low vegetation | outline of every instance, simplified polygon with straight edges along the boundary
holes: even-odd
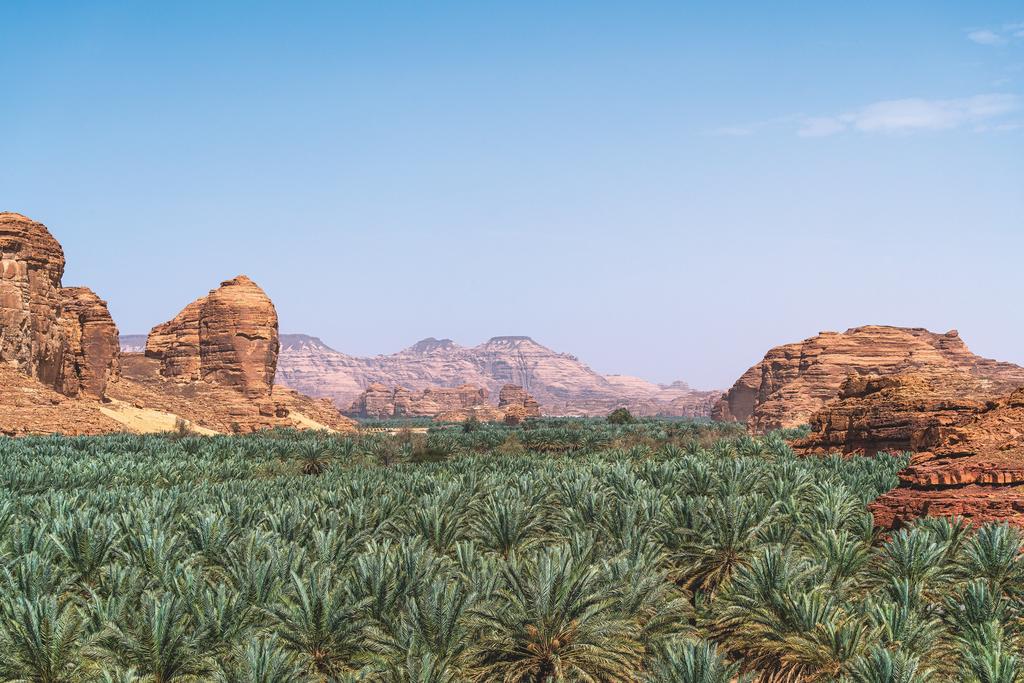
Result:
[[[866,504],[895,485],[905,457],[797,459],[780,433],[755,440],[726,425],[647,421],[629,422],[540,420],[518,426],[482,425],[342,438],[281,432],[242,437],[133,437],[0,439],[0,679],[7,681],[220,681],[224,682],[379,681],[410,683],[588,681],[726,683],[736,680],[901,683],[944,681],[1011,683],[1021,676],[1024,575],[1020,535],[1004,525],[971,531],[959,521],[927,520],[888,536],[875,531]]]

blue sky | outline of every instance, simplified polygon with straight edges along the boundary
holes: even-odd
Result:
[[[0,209],[22,212],[47,224],[68,252],[67,284],[87,284],[108,300],[122,332],[145,332],[224,279],[246,272],[276,301],[284,331],[312,333],[349,354],[389,353],[429,335],[475,344],[492,335],[527,334],[558,350],[575,353],[598,370],[724,387],[775,344],[870,322],[958,329],[975,352],[1024,364],[1021,265],[1024,252],[1024,8],[1017,2],[794,3],[410,2],[189,3],[21,2],[0,3]]]

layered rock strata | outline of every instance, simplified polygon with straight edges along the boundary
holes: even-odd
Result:
[[[826,332],[801,342],[780,346],[770,350],[763,360],[745,372],[712,410],[712,417],[719,420],[745,422],[752,431],[759,432],[808,423],[813,415],[827,403],[837,398],[848,380],[873,376],[886,376],[918,370],[963,373],[976,382],[979,390],[991,395],[1004,393],[1024,384],[1024,368],[980,357],[970,352],[955,330],[938,335],[922,328],[905,328],[882,326],[866,326],[850,329],[844,333]]]
[[[628,407],[634,414],[650,416],[708,417],[712,405],[721,395],[720,391],[696,392],[682,382],[660,385],[629,376],[599,374],[572,355],[553,351],[528,337],[495,337],[475,347],[464,347],[448,339],[425,339],[397,353],[370,357],[355,357],[333,350],[317,338],[304,335],[282,335],[282,349],[279,361],[278,382],[312,395],[328,397],[346,409],[372,385],[379,384],[385,387],[403,387],[413,393],[440,386],[454,388],[467,384],[486,388],[494,397],[506,383],[522,386],[538,401],[545,415],[604,416],[617,407]]]
[[[1024,388],[1003,396],[991,396],[992,385],[964,372],[934,370],[848,381],[838,400],[827,405],[811,419],[812,431],[809,437],[794,444],[797,450],[807,454],[830,452],[873,454],[883,451],[912,453],[911,465],[899,474],[899,486],[874,502],[871,507],[877,524],[886,528],[898,527],[919,516],[964,516],[973,522],[1008,521],[1024,527]]]
[[[887,528],[898,527],[919,516],[963,516],[973,523],[1008,522],[1024,528],[1024,390],[1018,390],[1010,395],[979,405],[976,411],[957,424],[937,428],[931,449],[915,454],[909,467],[900,473],[900,485],[870,505],[877,524]]]
[[[187,382],[201,380],[220,386],[236,388],[253,397],[269,396],[274,383],[279,346],[277,312],[271,301],[259,286],[245,275],[224,282],[207,296],[191,303],[173,319],[153,328],[146,345],[146,356],[160,361],[162,376]]]
[[[541,416],[541,409],[539,403],[521,386],[509,384],[502,387],[499,393],[498,409],[505,409],[506,416],[513,412],[517,419],[522,419]]]
[[[0,332],[0,363],[40,380],[46,385],[54,386],[58,383],[63,366],[63,352],[65,344],[60,323],[61,297],[61,281],[65,264],[63,250],[44,225],[17,213],[0,212]]]
[[[389,388],[379,383],[373,383],[351,405],[346,414],[354,417],[384,419],[407,417],[432,417],[442,412],[459,410],[476,406],[486,405],[489,394],[488,390],[471,385],[465,385],[453,388],[437,387],[428,388],[416,393],[402,387]]]
[[[64,341],[63,362],[58,385],[61,392],[69,396],[86,396],[100,399],[104,396],[109,382],[118,375],[120,350],[117,328],[104,301],[91,290],[84,287],[61,288],[61,312],[60,323]]]

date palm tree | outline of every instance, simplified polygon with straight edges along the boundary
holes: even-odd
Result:
[[[729,662],[720,654],[716,646],[707,642],[675,642],[661,649],[654,658],[645,679],[651,683],[661,683],[670,681],[674,683],[746,683],[753,679],[751,675],[740,675],[740,665]]]
[[[494,606],[477,610],[480,638],[473,648],[477,664],[473,681],[504,681],[509,683],[578,680],[624,682],[634,680],[643,651],[635,626],[614,611],[614,604],[595,567],[576,562],[569,546],[555,546],[539,553],[535,560],[511,558],[504,572],[505,585],[499,592]]]
[[[285,650],[272,640],[267,638],[255,638],[240,646],[223,662],[221,670],[217,675],[217,683],[302,683],[310,679],[296,660],[295,656]]]
[[[135,668],[140,675],[152,677],[153,683],[169,683],[173,681],[191,681],[198,677],[210,675],[214,669],[211,659],[202,648],[203,634],[191,618],[185,605],[179,597],[169,592],[152,594],[147,593],[142,596],[137,610],[129,611],[124,625],[113,624],[100,636],[99,645],[122,665]]]
[[[281,602],[270,611],[276,621],[276,631],[286,648],[307,660],[312,672],[327,675],[340,674],[348,668],[360,648],[366,622],[363,613],[364,604],[354,598],[351,593],[329,568],[311,567],[303,578],[292,572],[291,590],[282,597]]]
[[[51,596],[31,599],[20,597],[0,611],[0,674],[5,680],[38,683],[73,683],[83,680],[87,662],[81,650],[82,620],[76,608]]]

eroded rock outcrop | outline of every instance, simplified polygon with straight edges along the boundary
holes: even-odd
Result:
[[[146,345],[146,356],[161,361],[161,372],[164,376],[187,382],[202,380],[221,386],[236,388],[254,397],[270,395],[273,386],[279,347],[277,314],[272,302],[258,285],[244,275],[224,282],[207,296],[190,304],[173,319],[153,328]]]
[[[119,350],[118,332],[103,300],[85,287],[61,287],[65,258],[61,246],[43,224],[16,213],[0,213],[0,362],[70,397],[83,396],[102,398],[109,380],[116,375]]]
[[[0,362],[53,387],[59,380],[63,365],[64,342],[59,321],[61,302],[60,291],[65,262],[63,250],[44,225],[17,213],[0,212]]]
[[[1010,395],[980,404],[972,415],[964,413],[958,423],[936,428],[930,437],[931,449],[914,454],[909,467],[900,473],[900,485],[870,505],[877,524],[887,528],[898,527],[919,516],[945,516],[960,515],[977,524],[994,521],[1006,521],[1024,528],[1024,390],[1018,390]]]
[[[260,287],[246,276],[238,276],[190,304],[170,321],[154,327],[146,341],[144,354],[124,353],[122,361],[124,379],[112,387],[112,396],[123,403],[178,415],[203,428],[219,432],[247,432],[276,427],[346,431],[354,429],[354,423],[343,415],[328,401],[312,398],[274,384],[279,346],[277,313],[273,303]]]
[[[199,348],[199,324],[200,312],[207,298],[203,297],[191,303],[170,320],[154,327],[149,334],[145,346],[145,356],[160,360],[161,375],[187,382],[198,381],[201,377],[200,369],[201,363]]]
[[[69,397],[82,395],[100,399],[104,396],[109,381],[118,375],[120,350],[118,330],[110,314],[106,303],[91,290],[85,287],[61,288],[61,311],[60,324],[64,341],[62,369],[57,384],[60,391]]]
[[[418,392],[413,392],[401,387],[389,388],[379,383],[373,383],[352,403],[346,414],[354,417],[384,419],[407,417],[432,417],[444,412],[486,405],[489,394],[488,390],[471,385],[450,388],[442,387],[431,387]]]
[[[511,413],[515,415],[517,419],[522,419],[541,416],[541,409],[539,403],[521,386],[509,384],[502,387],[499,393],[498,409],[505,409],[506,416]]]
[[[847,380],[836,401],[830,402],[810,418],[811,434],[793,445],[805,454],[836,452],[872,455],[880,451],[897,452],[928,450],[939,443],[943,429],[961,423],[984,407],[987,400],[994,397],[985,384],[965,372],[946,368],[924,370],[885,376],[852,377]]]
[[[221,287],[187,307],[171,321],[156,327],[147,342],[148,357],[140,353],[120,355],[118,331],[104,301],[86,287],[61,287],[65,262],[62,247],[42,224],[15,213],[0,214],[0,434],[18,435],[43,433],[90,434],[118,431],[166,431],[183,419],[201,433],[244,431],[273,427],[350,430],[355,426],[327,401],[311,398],[274,384],[278,348],[277,315],[272,303],[257,285],[244,276],[223,283]]]
[[[793,444],[796,449],[806,454],[833,452],[873,454],[881,451],[913,453],[910,466],[900,473],[899,487],[878,499],[872,506],[877,524],[890,529],[921,515],[962,515],[977,523],[1004,519],[1024,527],[1024,413],[1024,389],[1002,396],[992,396],[992,384],[965,372],[938,368],[889,376],[849,380],[837,401],[828,404],[811,419],[812,431],[809,437]]]
[[[827,403],[838,398],[845,384],[852,379],[886,376],[918,370],[933,373],[964,373],[977,387],[976,394],[999,395],[1024,384],[1024,368],[980,357],[970,352],[955,330],[940,335],[921,328],[905,328],[882,326],[866,326],[850,329],[844,333],[824,332],[813,338],[773,348],[761,362],[749,369],[714,407],[712,415],[715,419],[745,422],[752,431],[760,432],[808,423],[813,415]]]

